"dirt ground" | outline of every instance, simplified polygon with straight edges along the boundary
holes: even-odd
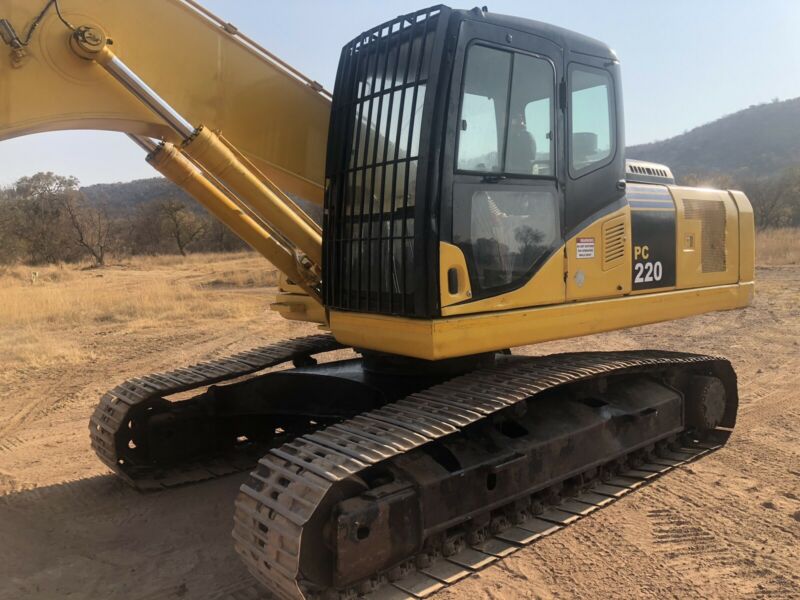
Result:
[[[127,377],[219,356],[281,338],[316,332],[313,326],[291,324],[266,311],[265,288],[223,282],[202,287],[210,302],[239,307],[234,313],[176,315],[165,321],[143,315],[134,327],[97,317],[15,327],[0,322],[0,338],[23,339],[27,330],[59,343],[71,342],[67,354],[38,362],[16,359],[10,347],[0,357],[0,599],[130,599],[185,598],[246,600],[262,596],[235,554],[230,536],[233,499],[244,474],[148,495],[129,489],[96,460],[89,447],[87,421],[96,400],[103,391]],[[741,402],[738,427],[726,448],[687,467],[683,467],[571,527],[522,550],[439,594],[439,598],[800,598],[800,266],[759,268],[756,302],[752,308],[522,349],[532,354],[572,350],[659,348],[719,354],[731,359],[739,375]],[[135,271],[111,268],[104,275],[112,282],[122,281],[134,295],[138,289]]]

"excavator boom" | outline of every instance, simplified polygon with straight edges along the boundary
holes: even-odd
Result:
[[[109,35],[114,53],[188,122],[224,132],[226,138],[283,190],[321,205],[323,197],[325,156],[331,96],[318,84],[293,69],[195,3],[183,0],[60,0],[59,9],[65,20],[74,27],[93,26]],[[0,140],[33,133],[69,129],[87,129],[117,131],[178,143],[183,141],[175,130],[114,81],[105,70],[77,56],[69,44],[70,31],[52,6],[42,17],[26,44],[0,54]],[[22,43],[44,7],[53,3],[44,0],[1,0],[0,15]]]
[[[42,4],[14,1],[0,3],[2,39],[11,52],[0,64],[0,75],[7,83],[0,94],[0,139],[55,129],[104,129],[125,132],[147,151],[149,164],[189,193],[285,275],[283,301],[274,304],[286,317],[325,322],[321,304],[322,229],[288,196],[287,192],[320,204],[330,95],[318,85],[191,0],[133,3],[118,1],[60,3],[50,0]]]

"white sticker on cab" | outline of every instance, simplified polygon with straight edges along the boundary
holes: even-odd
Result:
[[[595,257],[595,239],[592,237],[577,237],[576,252],[576,257],[579,259],[590,259]]]

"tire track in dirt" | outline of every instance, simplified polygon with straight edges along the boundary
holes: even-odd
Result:
[[[800,588],[786,577],[786,572],[791,573],[791,560],[772,560],[768,554],[758,557],[759,552],[751,540],[737,539],[734,523],[705,518],[709,508],[704,507],[702,515],[697,515],[682,507],[671,506],[647,511],[647,515],[650,520],[656,549],[662,556],[665,564],[685,577],[703,577],[709,589],[713,589],[715,595],[726,597],[746,597],[771,590],[775,597],[785,598],[796,597],[800,592]]]
[[[753,559],[742,556],[741,545],[726,541],[676,508],[648,510],[648,517],[652,520],[656,544],[671,568],[690,576],[698,572],[711,574],[709,583],[713,582],[717,595],[728,596],[740,594],[744,596],[785,598],[796,597],[800,593],[800,589],[785,577],[785,566],[780,565],[772,568],[756,565]],[[759,581],[751,589],[742,589],[740,581]],[[738,582],[732,590],[730,582]]]
[[[104,352],[102,358],[81,368],[80,377],[73,377],[68,381],[64,380],[63,368],[51,367],[24,374],[23,381],[37,382],[36,393],[30,388],[14,396],[18,397],[16,410],[9,415],[4,415],[0,424],[0,439],[6,441],[16,432],[26,427],[29,423],[70,407],[76,407],[84,412],[87,422],[94,404],[105,390],[128,378],[156,370],[167,370],[175,366],[176,354],[186,353],[186,359],[178,364],[197,362],[204,360],[219,352],[219,345],[243,348],[241,332],[230,332],[226,333],[189,331],[184,333],[165,333],[145,341],[132,343],[128,340],[118,340]],[[16,446],[25,441],[23,436],[16,436]],[[41,381],[51,382],[42,387]]]
[[[6,438],[0,441],[0,453],[5,452],[11,452],[15,450],[24,443],[24,439],[17,437],[10,438]]]
[[[116,373],[120,371],[119,365],[123,364],[127,367],[132,364],[148,362],[152,359],[151,349],[135,345],[122,348],[115,348],[100,360],[82,367],[80,376],[65,381],[63,368],[50,367],[21,374],[20,379],[24,382],[38,382],[35,395],[30,388],[14,395],[17,407],[11,415],[5,415],[0,430],[0,437],[5,438],[22,428],[31,421],[51,413],[64,403],[83,402],[85,397],[82,391],[90,381],[110,372]],[[185,343],[194,335],[185,335],[176,343]],[[165,345],[161,345],[161,353],[166,352]],[[41,387],[41,381],[49,382]]]

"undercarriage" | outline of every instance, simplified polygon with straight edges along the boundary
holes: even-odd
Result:
[[[234,535],[237,550],[254,576],[279,597],[352,597],[373,593],[424,596],[606,504],[674,466],[724,444],[735,422],[737,399],[735,374],[727,361],[713,357],[658,351],[565,354],[542,357],[484,355],[438,364],[367,354],[362,358],[316,364],[314,355],[342,348],[330,336],[315,336],[286,342],[186,369],[125,382],[104,396],[90,424],[94,449],[105,462],[140,490],[167,487],[255,467],[236,500]],[[207,387],[189,400],[169,401],[167,395]],[[257,374],[292,362],[292,368]]]

